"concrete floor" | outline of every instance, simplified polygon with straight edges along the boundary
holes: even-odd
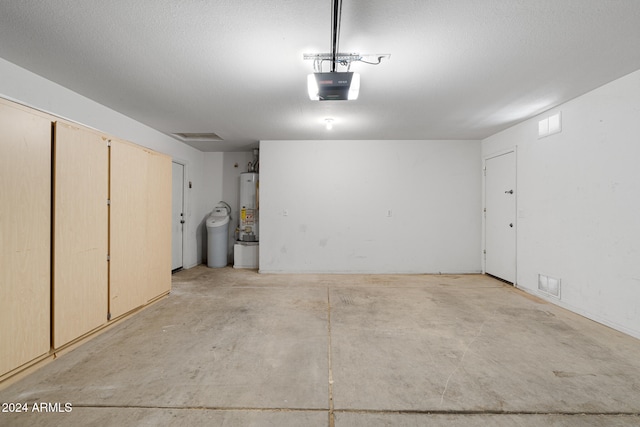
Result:
[[[1,391],[0,402],[28,403],[30,413],[0,413],[0,426],[94,425],[99,426],[352,426],[640,426],[640,341],[527,295],[490,277],[478,275],[266,275],[247,270],[213,269],[201,266],[175,274],[170,296]],[[31,413],[33,402],[72,403],[71,413]]]

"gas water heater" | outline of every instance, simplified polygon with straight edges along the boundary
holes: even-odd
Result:
[[[240,174],[240,212],[238,240],[242,242],[255,242],[259,241],[258,225],[259,199],[259,191],[258,180],[259,174],[254,172],[248,172]]]

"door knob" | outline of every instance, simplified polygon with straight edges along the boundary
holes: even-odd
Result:
[[[183,224],[185,223],[185,220],[181,220],[180,223]]]
[[[504,192],[507,194],[513,194],[513,189],[510,190]]]
[[[513,227],[513,223],[510,223],[509,226],[512,227]]]

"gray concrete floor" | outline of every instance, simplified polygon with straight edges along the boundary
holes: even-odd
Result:
[[[625,426],[640,426],[640,341],[527,295],[490,277],[478,275],[267,275],[248,270],[212,269],[201,266],[175,274],[170,296],[0,391],[0,402],[28,403],[28,413],[0,413],[0,426],[94,425],[99,426],[171,426],[175,425],[270,426]],[[32,412],[33,402],[71,403],[71,413]]]

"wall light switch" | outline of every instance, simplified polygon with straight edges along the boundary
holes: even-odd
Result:
[[[392,217],[392,211],[393,210],[389,209],[387,211],[387,217]]]

